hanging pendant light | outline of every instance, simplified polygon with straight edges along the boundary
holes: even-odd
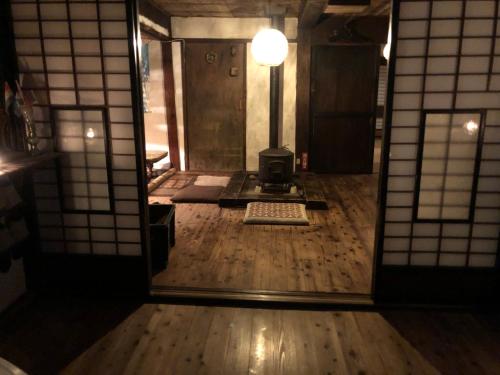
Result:
[[[253,38],[251,46],[251,51],[254,58],[259,65],[270,66],[277,66],[283,63],[288,53],[288,42],[284,34],[279,30],[272,28],[267,28],[259,31]]]

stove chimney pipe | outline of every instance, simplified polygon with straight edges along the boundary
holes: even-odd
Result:
[[[269,148],[279,148],[280,118],[280,114],[282,90],[281,85],[282,79],[283,63],[279,66],[272,66],[270,69],[270,118],[269,141]],[[284,17],[273,15],[271,18],[271,27],[283,32],[284,32]]]

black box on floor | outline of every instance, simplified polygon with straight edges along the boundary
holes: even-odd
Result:
[[[151,248],[152,264],[153,272],[158,272],[166,268],[168,261],[168,255],[171,247],[175,246],[175,206],[171,204],[151,204],[149,207],[150,233]]]

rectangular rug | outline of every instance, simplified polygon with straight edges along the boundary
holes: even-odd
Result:
[[[180,190],[174,195],[172,196],[171,200],[176,203],[218,203],[219,198],[224,188],[219,186],[204,186],[190,185]]]
[[[309,225],[309,221],[307,216],[306,209],[304,204],[294,203],[257,202],[248,203],[243,223],[247,224],[267,224],[290,225]]]
[[[199,186],[220,186],[225,188],[228,184],[230,180],[231,176],[217,176],[205,175],[201,175],[196,178],[194,185]]]

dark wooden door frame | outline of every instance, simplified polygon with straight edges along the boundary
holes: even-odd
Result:
[[[139,265],[135,259],[124,257],[102,257],[106,264],[102,267],[104,273],[108,274],[118,262],[124,262],[128,265],[132,265],[126,274],[135,276],[138,268],[142,271],[140,275],[141,283],[140,288],[141,296],[145,298],[151,297],[152,285],[152,274],[150,258],[149,231],[149,216],[148,199],[145,168],[145,130],[143,114],[140,52],[136,41],[140,38],[138,10],[138,0],[127,0],[126,5],[128,34],[129,64],[131,71],[130,77],[131,81],[132,110],[133,114],[137,171],[136,175],[138,180],[138,203],[140,212],[141,254]],[[262,295],[250,296],[249,301],[257,301],[252,306],[251,302],[246,306],[259,307],[279,307],[315,309],[336,308],[343,305],[347,308],[371,308],[365,303],[359,303],[355,297],[348,295],[337,300],[333,297],[326,300],[323,295],[314,296],[310,299],[300,296]],[[158,297],[158,302],[179,303],[179,298],[184,298],[181,303],[193,303],[198,304],[217,303],[238,306],[242,306],[245,292],[241,292],[239,295],[217,298],[213,296],[176,296]],[[104,290],[106,296],[116,294],[116,290]],[[245,95],[246,93],[246,68],[245,70]],[[91,269],[96,269],[93,263]],[[245,121],[246,119],[246,106],[245,108]],[[80,262],[84,258],[76,260]],[[76,293],[73,289],[71,293]]]
[[[370,46],[374,48],[378,49],[380,55],[380,46],[377,44],[358,44],[354,43],[349,45],[337,43],[330,43],[328,44],[315,44],[311,46],[309,60],[310,64],[309,75],[309,86],[308,90],[309,98],[309,108],[308,140],[307,140],[309,160],[308,170],[310,170],[314,167],[312,162],[313,160],[312,155],[314,128],[314,118],[315,116],[312,102],[313,98],[313,76],[315,71],[314,66],[315,57],[314,56],[314,52],[316,48],[341,46],[344,47]],[[373,112],[370,112],[371,118],[370,136],[371,140],[370,143],[374,146],[370,148],[370,157],[373,165],[376,120],[377,112],[377,92],[373,96]],[[375,87],[378,87],[379,70],[377,67],[375,77]],[[349,112],[332,112],[331,115],[337,115],[341,114],[347,116]],[[361,112],[351,112],[353,115]]]
[[[189,127],[187,114],[188,108],[187,98],[186,69],[186,58],[185,45],[190,42],[203,43],[226,43],[231,42],[244,45],[243,52],[243,98],[243,116],[244,120],[243,127],[243,169],[246,170],[246,141],[247,119],[247,112],[246,108],[247,96],[247,44],[248,41],[240,39],[226,39],[216,38],[212,39],[206,38],[188,38],[183,40],[181,47],[182,91],[183,109],[184,114],[183,118],[184,126],[184,147],[185,169],[190,170],[189,159],[188,125]]]
[[[180,158],[178,136],[178,127],[175,100],[175,89],[172,54],[172,40],[166,38],[149,30],[145,30],[141,24],[141,39],[143,34],[153,41],[159,42],[161,51],[161,60],[163,76],[164,99],[164,103],[166,110],[165,117],[165,121],[167,125],[167,135],[169,156],[173,167],[180,169]],[[170,31],[170,22],[168,22],[167,27]]]

